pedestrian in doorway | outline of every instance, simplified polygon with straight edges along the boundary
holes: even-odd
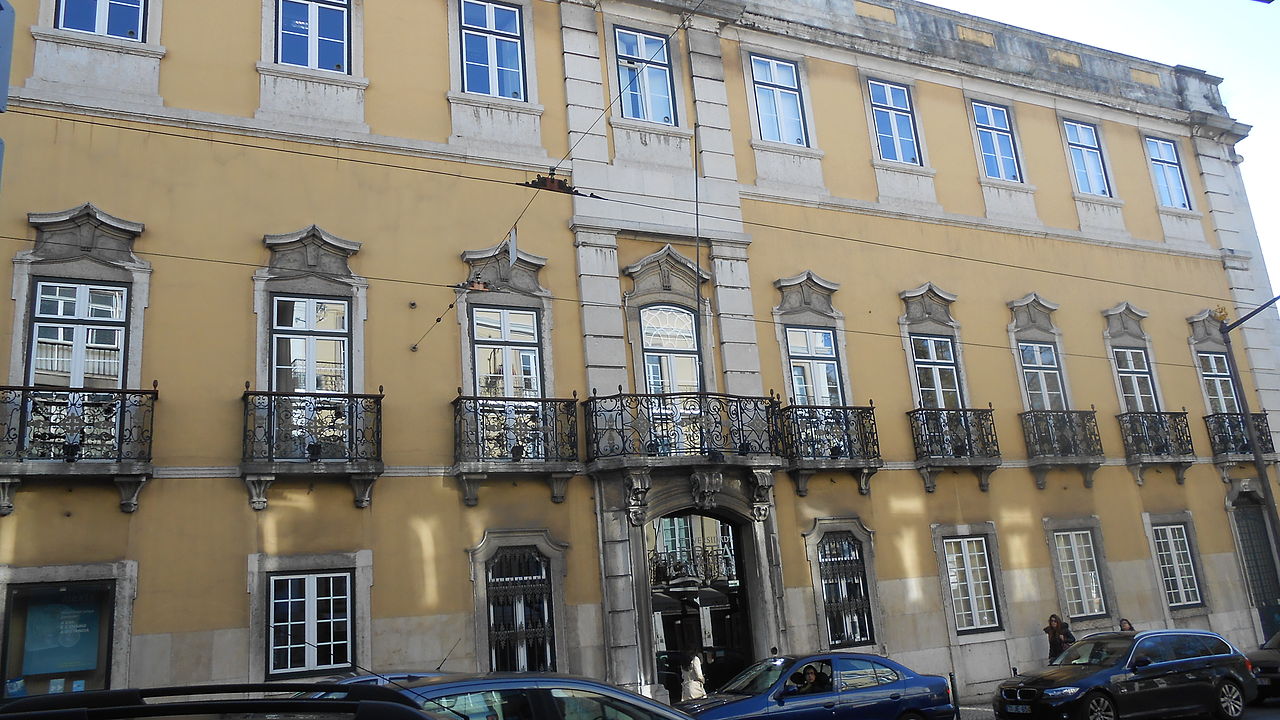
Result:
[[[1135,628],[1127,618],[1121,618],[1119,622],[1119,631],[1135,631]]]
[[[700,653],[694,651],[682,673],[681,697],[685,701],[706,697],[705,680]]]
[[[1048,656],[1051,660],[1061,654],[1068,646],[1077,640],[1071,632],[1068,624],[1063,622],[1057,614],[1050,614],[1048,624],[1043,630],[1047,634],[1048,644]]]

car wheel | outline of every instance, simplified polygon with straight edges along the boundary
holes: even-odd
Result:
[[[1224,720],[1235,720],[1242,716],[1244,708],[1244,696],[1239,685],[1232,681],[1224,681],[1218,688],[1216,696],[1215,716]]]
[[[1078,720],[1116,720],[1117,714],[1114,702],[1110,697],[1100,693],[1094,693],[1084,697],[1077,716]]]

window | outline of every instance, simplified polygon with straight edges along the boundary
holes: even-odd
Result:
[[[541,367],[538,356],[538,314],[531,310],[509,310],[494,308],[476,308],[472,314],[472,341],[475,345],[476,394],[482,397],[513,398],[542,397]]]
[[[818,544],[818,560],[823,604],[831,647],[836,648],[870,644],[875,642],[872,620],[872,609],[869,597],[862,543],[850,531],[826,532]]]
[[[910,339],[917,382],[920,394],[920,407],[943,409],[959,409],[964,406],[959,385],[959,368],[952,339],[947,337],[911,335]]]
[[[670,517],[660,518],[657,522],[657,532],[662,549],[666,552],[688,551],[692,546],[692,531],[691,518],[687,516],[681,517]]]
[[[788,61],[753,55],[750,59],[761,139],[806,147],[808,143],[801,102],[798,66]]]
[[[124,366],[126,287],[43,281],[37,283],[31,336],[33,340],[27,380],[34,386],[113,389],[122,387]]]
[[[1055,345],[1044,343],[1020,342],[1019,347],[1019,357],[1030,410],[1067,410]]]
[[[1073,618],[1103,615],[1106,611],[1101,578],[1096,559],[1092,534],[1091,530],[1073,530],[1054,533],[1053,538],[1066,601],[1068,616]]]
[[[943,542],[956,629],[960,632],[1000,627],[985,536],[945,538]]]
[[[672,306],[654,306],[641,309],[640,319],[647,393],[658,394],[696,392],[701,389],[699,348],[696,333],[696,325],[693,313],[685,309]]]
[[[349,36],[350,26],[348,0],[279,0],[277,20],[277,63],[349,74]]]
[[[112,625],[114,610],[115,583],[111,581],[17,584],[9,586],[5,604],[4,629],[5,645],[0,660],[4,681],[3,698],[102,689],[109,687],[112,658]]]
[[[676,123],[672,96],[672,73],[666,37],[617,28],[615,34],[622,112],[624,117],[672,125]]]
[[[145,0],[61,0],[57,7],[56,27],[137,41],[143,41]]]
[[[1208,352],[1200,352],[1197,356],[1205,389],[1209,402],[1209,409],[1211,414],[1240,412],[1227,363],[1227,358],[1224,353]]]
[[[1120,384],[1125,412],[1157,412],[1159,409],[1154,389],[1154,382],[1146,351],[1139,348],[1112,348],[1118,379]]]
[[[272,344],[273,352],[273,390],[279,392],[326,393],[346,393],[348,386],[348,301],[337,299],[275,296],[273,300]]]
[[[423,708],[440,716],[454,718],[461,720],[535,720],[536,716],[528,692],[522,689],[500,689],[423,698],[421,702]]]
[[[270,577],[269,675],[349,668],[354,666],[352,627],[352,576],[350,572],[320,574],[278,575]]]
[[[787,327],[786,335],[795,405],[841,405],[843,401],[834,338],[834,331],[825,329]]]
[[[863,659],[836,657],[834,661],[835,667],[836,689],[841,692],[847,692],[873,688],[896,682],[902,678],[897,671],[875,662]]]
[[[462,0],[462,19],[463,89],[469,93],[520,100],[525,100],[522,17],[520,8],[501,4],[474,0]]]
[[[559,716],[565,720],[664,720],[668,716],[647,710],[634,703],[600,693],[572,688],[559,688],[551,687],[548,692],[556,707],[560,708]],[[534,720],[530,718],[523,718],[518,716],[516,720]],[[506,716],[501,716],[500,720],[506,720]]]
[[[489,662],[491,671],[553,671],[556,667],[550,561],[533,546],[502,547],[486,564],[488,615]]]
[[[1093,125],[1064,120],[1064,124],[1076,187],[1080,193],[1103,196],[1111,196],[1107,182],[1101,149],[1096,129]]]
[[[883,160],[922,165],[917,144],[913,113],[909,90],[904,86],[873,80],[868,82],[870,92],[873,121],[878,142],[880,156]]]
[[[1186,526],[1181,524],[1173,525],[1157,525],[1152,527],[1156,551],[1156,559],[1160,569],[1166,600],[1170,608],[1182,606],[1198,605],[1202,602],[1195,571],[1191,557],[1191,551]]]
[[[1021,178],[1015,148],[1008,110],[1001,106],[975,101],[972,105],[985,174],[989,178],[1019,182]]]
[[[1190,210],[1190,204],[1181,169],[1176,147],[1171,141],[1147,137],[1146,143],[1151,165],[1152,173],[1160,206]]]

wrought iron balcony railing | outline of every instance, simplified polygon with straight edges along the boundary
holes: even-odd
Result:
[[[1182,457],[1194,455],[1192,441],[1186,412],[1132,412],[1118,415],[1126,454],[1131,459],[1142,457]]]
[[[586,401],[587,446],[590,459],[631,456],[681,456],[778,455],[781,449],[777,418],[777,400],[769,397],[751,397],[709,393],[673,393],[669,394],[621,394],[591,398]]]
[[[1214,455],[1252,455],[1245,422],[1245,416],[1241,413],[1220,413],[1204,416]],[[1266,413],[1254,413],[1250,416],[1259,441],[1260,450],[1264,454],[1275,454],[1275,449]]]
[[[578,458],[577,399],[512,398],[490,397],[460,397],[453,401],[455,428],[455,462],[576,462]]]
[[[306,461],[380,462],[382,433],[381,394],[295,393],[245,391],[244,396],[244,425],[243,460],[248,463],[256,462]]]
[[[734,583],[737,579],[736,559],[732,549],[715,540],[707,540],[690,546],[668,551],[650,550],[649,559],[650,581],[654,587],[687,586],[710,586],[715,583]]]
[[[1099,457],[1103,454],[1095,410],[1054,411],[1040,410],[1020,413],[1029,458],[1066,458]]]
[[[878,461],[881,456],[873,407],[792,405],[781,409],[779,413],[785,456],[793,460],[842,460]]]
[[[88,388],[57,388],[0,386],[0,406],[4,412],[0,434],[0,460],[32,461],[53,460],[70,462],[95,461],[149,463],[151,459],[154,404],[158,394],[156,390],[119,390]]]
[[[917,460],[944,459],[969,460],[1000,459],[1000,452],[991,409],[925,409],[921,408],[909,412]]]

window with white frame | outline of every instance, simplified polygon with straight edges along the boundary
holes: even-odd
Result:
[[[320,393],[348,393],[349,302],[345,300],[329,298],[274,296],[272,320],[272,389],[277,392]]]
[[[488,604],[490,667],[491,671],[554,671],[556,666],[550,561],[534,546],[513,546],[499,549],[486,565],[487,598]]]
[[[1216,352],[1199,352],[1197,357],[1211,414],[1226,413],[1239,413],[1240,411],[1225,354]]]
[[[1155,386],[1146,350],[1141,348],[1113,348],[1113,354],[1118,380],[1120,385],[1125,412],[1158,412],[1159,408],[1155,392]]]
[[[475,308],[472,314],[476,393],[480,397],[537,398],[542,396],[539,350],[538,315],[536,311],[498,308]]]
[[[1106,609],[1101,578],[1095,553],[1092,530],[1068,530],[1053,533],[1055,549],[1065,597],[1067,614],[1073,618],[1096,616],[1106,614]]]
[[[1186,526],[1182,524],[1152,526],[1152,530],[1156,551],[1156,557],[1160,570],[1166,601],[1170,607],[1198,605],[1202,602],[1195,569],[1192,560],[1191,550]]]
[[[956,629],[960,632],[999,627],[1000,623],[991,568],[985,536],[944,538],[943,543]]]
[[[759,127],[762,140],[784,143],[804,147],[809,145],[802,107],[799,70],[797,64],[785,60],[753,55],[750,60]]]
[[[683,308],[662,305],[643,308],[640,313],[643,354],[647,392],[654,394],[661,394],[699,391],[701,387],[699,347],[697,339],[695,318],[692,312]]]
[[[1157,138],[1147,137],[1146,142],[1154,182],[1160,206],[1190,210],[1190,204],[1176,147],[1173,142]]]
[[[279,0],[277,14],[277,63],[349,74],[350,21],[349,0]]]
[[[1072,121],[1064,121],[1064,128],[1066,133],[1068,149],[1077,190],[1081,193],[1102,196],[1110,196],[1111,192],[1107,181],[1101,148],[1096,126]]]
[[[461,0],[463,86],[464,92],[518,100],[525,100],[525,81],[523,23],[521,7],[479,0]]]
[[[870,95],[873,121],[877,137],[880,157],[884,160],[918,165],[922,163],[917,143],[914,116],[909,89],[905,86],[870,79],[868,83]]]
[[[352,576],[350,572],[333,573],[274,575],[270,577],[268,675],[327,671],[355,667],[352,610]]]
[[[867,582],[863,545],[850,531],[825,532],[817,548],[822,597],[830,644],[833,648],[858,646],[875,642],[872,618],[873,614]]]
[[[785,331],[795,405],[815,405],[834,406],[843,404],[843,397],[833,329],[787,327]]]
[[[1018,346],[1020,362],[1030,410],[1066,410],[1066,402],[1063,390],[1062,375],[1055,346],[1048,343],[1020,342]]]
[[[915,374],[920,395],[920,406],[924,408],[943,409],[959,409],[964,406],[960,386],[959,367],[952,338],[939,336],[911,335],[910,340]]]
[[[989,178],[1018,182],[1022,180],[1015,149],[1014,137],[1012,132],[1008,108],[989,103],[974,101],[972,106],[985,175]]]
[[[59,28],[143,42],[146,5],[145,0],[59,0],[56,10],[55,26]]]
[[[692,523],[689,515],[679,517],[667,517],[661,518],[656,522],[659,544],[664,552],[688,551],[692,546]]]
[[[40,280],[37,284],[31,335],[32,341],[28,380],[33,386],[114,389],[122,387],[125,364],[125,340],[127,288],[120,286]]]
[[[615,28],[615,35],[622,114],[627,118],[649,121],[670,125],[676,124],[673,100],[672,70],[666,37],[623,28]]]

